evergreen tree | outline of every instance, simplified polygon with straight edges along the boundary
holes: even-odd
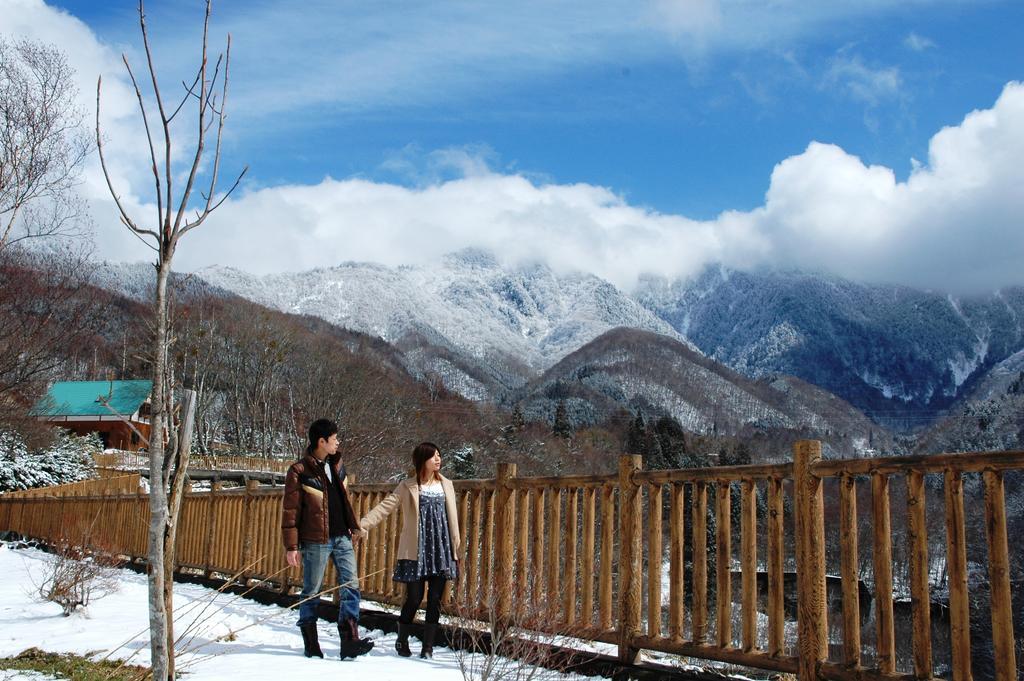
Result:
[[[638,412],[635,418],[630,424],[627,434],[625,446],[626,453],[633,454],[643,454],[646,431],[646,424],[642,412]]]
[[[681,462],[684,458],[687,450],[686,445],[686,435],[680,423],[674,418],[670,416],[663,416],[653,425],[658,441],[665,468],[676,468],[681,467]]]
[[[1007,393],[1012,395],[1013,394],[1020,394],[1024,393],[1024,371],[1021,371],[1016,380],[1008,387]]]
[[[644,468],[651,470],[667,469],[667,462],[662,449],[658,435],[653,429],[648,429],[644,438],[641,454],[644,460]]]
[[[519,404],[516,404],[512,411],[510,424],[514,430],[519,431],[525,427],[525,419]]]
[[[745,442],[741,441],[731,446],[723,444],[719,452],[719,465],[726,466],[747,465],[752,463],[752,454],[748,446]]]
[[[564,401],[559,401],[556,409],[553,426],[553,432],[555,436],[568,439],[572,436],[573,432],[572,426],[569,420],[566,407]]]

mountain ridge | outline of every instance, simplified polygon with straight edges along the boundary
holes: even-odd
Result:
[[[208,268],[183,278],[195,287],[242,297],[278,310],[316,316],[342,327],[379,337],[402,349],[410,372],[422,379],[434,377],[450,389],[474,400],[507,402],[513,393],[571,354],[612,329],[624,326],[664,335],[753,379],[785,373],[839,396],[883,424],[903,431],[928,425],[966,398],[995,366],[1024,347],[1024,287],[1011,287],[989,295],[963,297],[893,285],[863,284],[828,275],[791,271],[738,271],[715,265],[686,280],[645,277],[629,295],[608,282],[586,273],[557,274],[545,265],[503,266],[491,253],[469,249],[445,256],[432,266],[392,266],[350,262],[306,272],[259,276],[224,267]],[[142,289],[123,275],[118,286],[138,297]]]

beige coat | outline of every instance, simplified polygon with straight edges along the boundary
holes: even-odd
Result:
[[[364,531],[368,531],[380,523],[400,505],[402,512],[402,526],[400,531],[397,560],[418,560],[419,492],[416,477],[411,477],[400,482],[393,492],[389,494],[360,520],[359,524]],[[445,506],[452,546],[453,558],[457,560],[459,556],[460,536],[454,489],[450,480],[440,475],[445,498]]]

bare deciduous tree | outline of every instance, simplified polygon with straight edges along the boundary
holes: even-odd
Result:
[[[64,55],[55,47],[28,40],[10,42],[0,38],[0,184],[0,251],[13,244],[33,237],[81,235],[84,215],[83,202],[74,190],[80,168],[91,147],[91,142],[82,125],[83,113],[76,105],[77,91],[72,78],[73,72]]]
[[[28,411],[45,391],[46,383],[64,368],[68,356],[88,344],[102,324],[103,310],[102,301],[89,286],[90,266],[82,254],[70,250],[52,249],[44,254],[16,246],[0,251],[0,423],[26,435],[40,426]]]
[[[168,566],[173,564],[174,511],[181,506],[176,496],[183,488],[180,477],[185,475],[189,450],[188,441],[175,448],[170,426],[173,419],[172,386],[172,364],[168,361],[170,321],[168,284],[173,257],[181,237],[203,224],[237,187],[246,171],[241,172],[227,191],[218,195],[217,187],[228,90],[231,40],[228,35],[225,53],[218,56],[212,67],[208,56],[208,33],[212,2],[207,0],[203,25],[200,62],[192,84],[184,83],[184,94],[172,109],[161,92],[148,33],[144,4],[140,1],[138,11],[152,97],[145,96],[126,56],[122,58],[135,91],[146,134],[156,202],[156,220],[148,227],[130,213],[112,182],[104,154],[100,120],[102,78],[97,81],[96,142],[105,177],[123,224],[155,252],[156,285],[153,304],[154,328],[152,351],[153,384],[150,450],[150,524],[148,537],[150,634],[154,679],[174,679],[173,631],[168,617],[171,607],[172,587]],[[189,105],[194,106],[194,152],[185,168],[178,168],[173,161],[172,122]],[[215,124],[213,149],[208,169],[202,164],[207,152],[208,134]],[[151,107],[155,106],[157,126],[150,126]],[[186,176],[183,188],[174,187],[176,178]],[[197,188],[202,174],[204,189]],[[193,200],[196,192],[201,196],[199,201]]]

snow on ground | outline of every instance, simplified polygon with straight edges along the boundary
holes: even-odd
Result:
[[[375,649],[356,660],[338,660],[338,634],[333,624],[320,620],[319,633],[325,659],[304,658],[294,610],[267,606],[195,585],[175,584],[176,634],[188,641],[177,659],[178,670],[187,672],[189,681],[243,678],[247,681],[277,681],[300,674],[305,681],[338,679],[340,674],[358,674],[358,678],[407,681],[413,674],[418,681],[463,681],[456,657],[448,648],[436,647],[433,661],[416,658],[418,640],[410,640],[415,656],[404,660],[394,652],[395,635],[364,629],[361,634],[375,640]],[[134,664],[149,666],[147,593],[144,575],[119,570],[120,589],[66,618],[57,604],[41,601],[35,593],[51,556],[33,548],[15,548],[0,542],[0,657],[14,656],[31,647],[58,653],[69,652],[127,660]],[[48,679],[44,676],[0,671],[0,681]],[[553,675],[566,680],[583,677]]]

